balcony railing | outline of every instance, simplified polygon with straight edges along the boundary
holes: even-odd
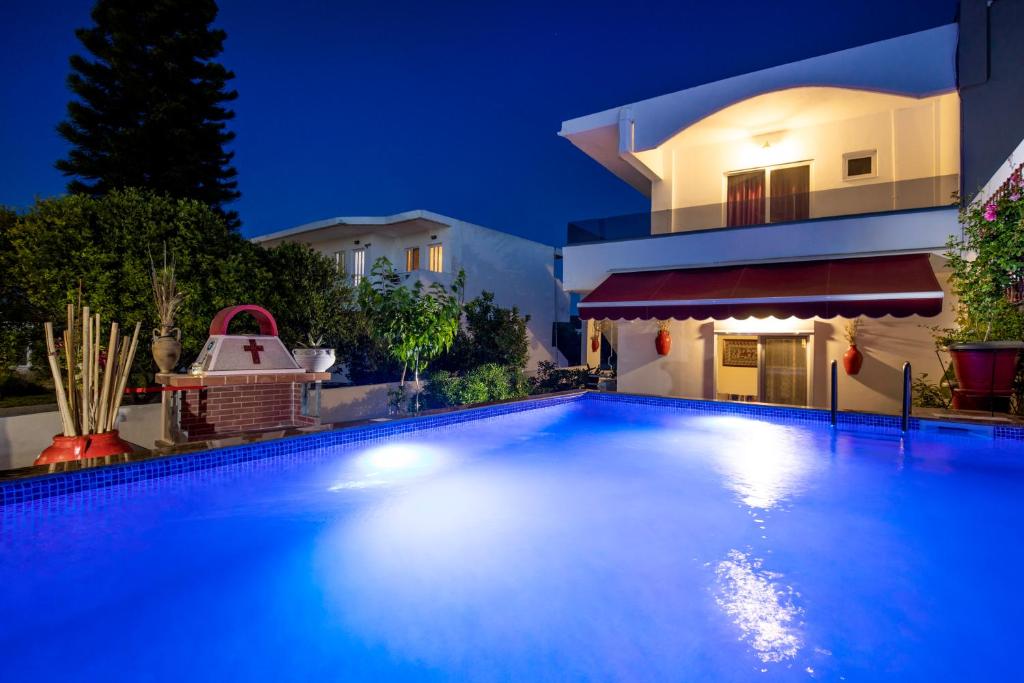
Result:
[[[890,182],[866,182],[841,188],[771,197],[746,202],[720,203],[570,222],[568,226],[567,241],[569,245],[595,242],[641,238],[656,235],[732,227],[740,227],[921,209],[956,205],[959,186],[959,175],[949,175]]]

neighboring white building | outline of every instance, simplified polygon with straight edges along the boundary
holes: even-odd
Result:
[[[559,250],[554,247],[428,211],[417,210],[383,217],[338,217],[315,222],[254,238],[254,242],[268,247],[287,241],[304,243],[329,256],[356,282],[369,274],[375,260],[386,256],[398,271],[411,274],[427,283],[437,281],[449,286],[460,269],[466,273],[466,300],[472,299],[484,291],[494,292],[496,303],[504,307],[517,306],[522,314],[529,314],[530,356],[528,370],[533,371],[539,361],[565,362],[553,344],[553,327],[556,322],[568,320],[568,299],[556,274],[556,259],[560,258]]]
[[[843,409],[898,410],[903,361],[935,378],[942,372],[929,327],[950,325],[952,307],[942,255],[949,236],[959,231],[953,193],[959,190],[961,131],[956,65],[958,26],[950,25],[706,84],[564,122],[559,134],[652,200],[650,215],[577,222],[569,225],[569,243],[564,249],[564,288],[581,296],[580,315],[590,326],[603,319],[604,341],[616,349],[619,390],[644,393],[822,406],[829,401],[828,366],[847,352],[844,327],[855,317],[863,322],[858,340],[865,359],[859,375],[840,374],[839,395]],[[654,344],[658,321],[668,321],[673,348],[659,357]]]

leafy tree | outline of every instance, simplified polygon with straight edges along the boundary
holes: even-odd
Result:
[[[289,348],[305,343],[332,348],[348,348],[354,341],[358,330],[353,323],[357,314],[355,308],[355,292],[331,259],[303,244],[285,242],[264,252],[264,267],[272,276],[274,285],[266,294],[265,305],[276,317],[281,338]]]
[[[198,199],[223,213],[223,205],[238,198],[236,171],[230,164],[233,154],[224,148],[235,136],[226,127],[234,112],[224,106],[238,96],[227,84],[235,75],[214,59],[221,53],[226,33],[210,27],[219,12],[215,0],[162,0],[145,4],[127,0],[98,0],[92,11],[93,26],[75,31],[89,55],[72,55],[68,87],[78,98],[68,103],[66,120],[58,125],[58,132],[73,146],[67,157],[55,166],[70,178],[68,192],[101,195],[114,189],[130,187],[149,188],[176,198]],[[236,213],[224,213],[229,226],[238,226]]]
[[[464,285],[464,272],[459,274],[450,289],[436,282],[425,288],[419,279],[410,287],[404,285],[401,278],[388,259],[382,257],[375,262],[369,278],[364,279],[360,286],[359,299],[360,307],[368,317],[373,334],[379,338],[392,356],[403,365],[400,383],[404,386],[408,369],[412,368],[418,390],[420,386],[420,373],[435,359],[451,347],[460,326],[462,307],[458,296]]]
[[[37,314],[28,301],[23,283],[14,274],[15,253],[10,239],[12,229],[17,221],[17,214],[0,206],[0,381],[7,379],[10,369],[22,361],[39,322]]]
[[[465,304],[465,329],[460,329],[451,350],[439,364],[445,369],[459,373],[465,373],[481,365],[490,364],[525,369],[529,355],[529,343],[526,326],[531,317],[520,315],[518,307],[504,308],[494,303],[494,293],[484,291],[480,296]]]
[[[150,284],[150,252],[160,252],[165,244],[170,258],[175,260],[179,286],[185,297],[176,322],[182,331],[183,360],[195,355],[205,341],[211,317],[223,306],[254,300],[254,295],[269,289],[270,273],[262,268],[256,248],[226,225],[224,219],[200,201],[170,199],[142,190],[118,190],[100,198],[78,195],[38,201],[30,211],[19,218],[9,233],[14,254],[11,276],[21,283],[31,306],[43,320],[63,321],[66,303],[75,303],[79,297],[106,320],[118,320],[123,326],[141,321],[147,331],[158,324]],[[137,354],[144,363],[148,354]]]

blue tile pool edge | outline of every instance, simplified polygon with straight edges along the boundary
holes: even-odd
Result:
[[[546,397],[539,397],[424,416],[413,417],[333,430],[290,436],[268,441],[227,446],[209,450],[154,457],[144,460],[65,472],[44,473],[40,475],[0,482],[0,507],[101,488],[240,463],[255,461],[273,457],[340,446],[390,440],[405,434],[495,418],[505,415],[554,406],[577,401],[584,397],[585,392]]]
[[[157,457],[146,460],[74,471],[45,474],[0,483],[0,507],[84,491],[296,453],[340,446],[389,440],[408,433],[445,427],[584,400],[650,405],[690,412],[702,412],[710,414],[731,414],[782,422],[829,424],[830,412],[822,409],[774,406],[634,394],[587,391],[573,394],[528,399],[443,413],[294,436],[263,442],[235,445],[204,451]],[[1024,440],[1024,427],[1001,425],[994,426],[912,418],[909,425],[911,431],[952,430],[980,433],[996,438]],[[900,432],[900,417],[867,413],[839,412],[837,416],[838,428],[857,428]]]

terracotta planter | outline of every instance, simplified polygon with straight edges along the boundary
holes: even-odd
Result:
[[[981,342],[951,345],[949,348],[957,381],[957,389],[953,396],[955,408],[962,409],[994,410],[1005,411],[1008,406],[1008,399],[1013,393],[1013,386],[1016,375],[1020,352],[1024,347],[1024,342]]]
[[[41,452],[35,461],[34,465],[42,465],[77,460],[81,460],[88,444],[88,438],[81,436],[70,437],[62,435],[54,435],[52,444]]]
[[[591,340],[591,352],[598,352],[600,348],[600,339],[597,337],[593,337]]]
[[[94,458],[104,457],[132,452],[133,448],[131,444],[121,439],[117,430],[85,436],[68,437],[61,435],[53,436],[53,443],[42,452],[33,464],[40,465]]]
[[[308,372],[325,372],[336,363],[335,349],[321,348],[299,348],[293,350],[292,353],[298,365]]]
[[[842,358],[845,371],[848,375],[857,375],[862,367],[863,361],[863,355],[858,349],[856,344],[852,344]]]
[[[162,373],[172,373],[177,366],[180,359],[182,349],[180,341],[180,328],[161,327],[160,330],[154,330],[151,348],[154,361]]]
[[[660,330],[657,335],[655,341],[655,345],[658,355],[665,356],[670,352],[671,346],[671,338],[670,333],[666,330]]]

